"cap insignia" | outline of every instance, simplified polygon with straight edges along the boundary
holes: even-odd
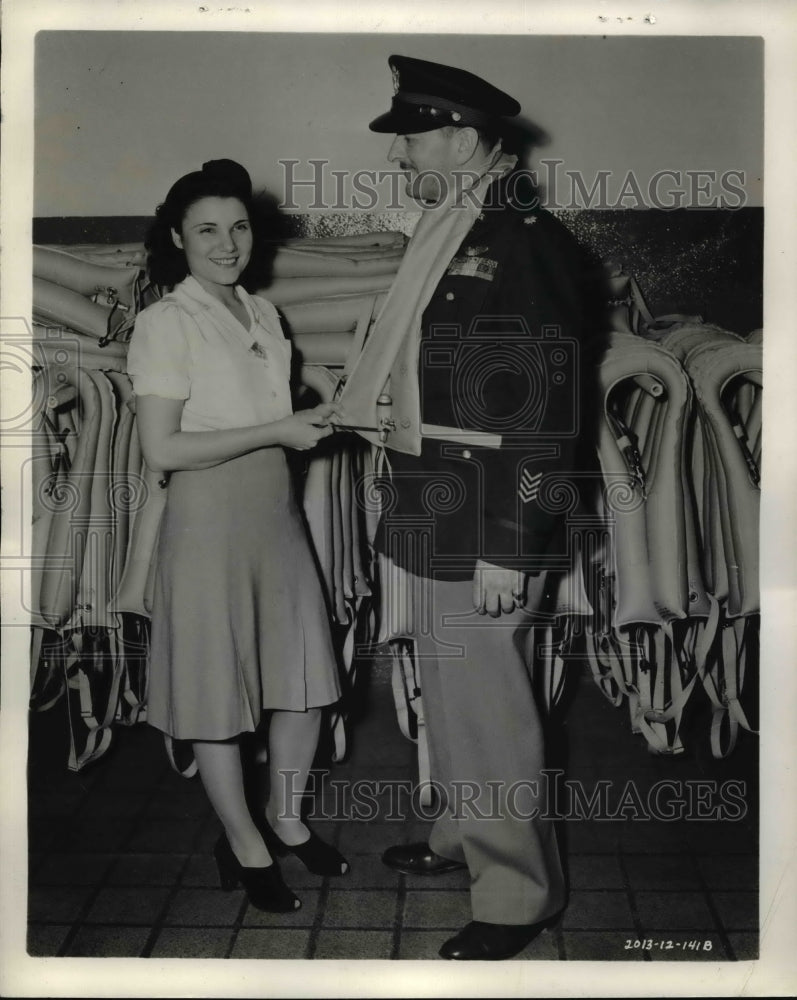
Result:
[[[398,68],[395,65],[391,67],[392,74],[392,78],[394,93],[398,93],[400,86],[400,77]]]

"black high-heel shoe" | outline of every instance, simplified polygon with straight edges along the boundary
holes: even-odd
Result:
[[[301,907],[301,902],[286,885],[276,862],[264,868],[251,868],[242,866],[233,852],[225,833],[221,835],[214,848],[214,855],[217,863],[221,888],[225,891],[232,891],[238,884],[242,884],[250,903],[257,909],[270,912],[292,912]]]
[[[335,848],[322,840],[311,830],[308,840],[296,845],[286,845],[265,820],[258,826],[269,850],[273,855],[284,856],[290,853],[296,856],[311,873],[322,876],[338,876],[346,874],[349,869],[349,863]]]

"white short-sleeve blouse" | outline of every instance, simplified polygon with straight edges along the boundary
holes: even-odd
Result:
[[[232,429],[278,420],[292,413],[290,390],[291,343],[283,335],[277,310],[268,300],[250,295],[239,285],[235,289],[249,316],[250,324],[248,331],[221,302],[208,293],[197,280],[190,275],[170,293],[138,314],[128,353],[127,365],[136,395],[153,395],[185,401],[181,419],[181,431]]]

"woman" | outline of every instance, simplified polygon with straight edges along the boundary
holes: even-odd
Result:
[[[160,534],[152,626],[148,721],[175,739],[191,741],[203,785],[225,831],[214,849],[223,889],[242,883],[254,907],[274,911],[294,910],[301,903],[284,883],[273,854],[293,852],[316,874],[342,874],[349,868],[343,856],[308,831],[297,811],[318,743],[322,707],[337,701],[340,690],[324,598],[305,528],[291,489],[285,449],[308,450],[330,433],[339,408],[331,403],[293,414],[289,387],[290,351],[274,307],[265,299],[249,295],[239,283],[263,247],[263,234],[257,232],[249,174],[231,160],[218,160],[177,180],[160,206],[147,242],[149,273],[154,282],[173,290],[138,315],[127,362],[135,390],[139,435],[148,466],[169,473],[168,494]],[[269,732],[269,798],[262,816],[252,817],[245,798],[239,737],[258,728],[264,710],[272,710]]]

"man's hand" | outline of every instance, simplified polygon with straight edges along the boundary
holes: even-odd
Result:
[[[477,560],[474,574],[473,589],[473,605],[480,614],[488,614],[493,617],[499,617],[501,613],[509,614],[524,603],[524,572],[498,566],[481,560]]]

